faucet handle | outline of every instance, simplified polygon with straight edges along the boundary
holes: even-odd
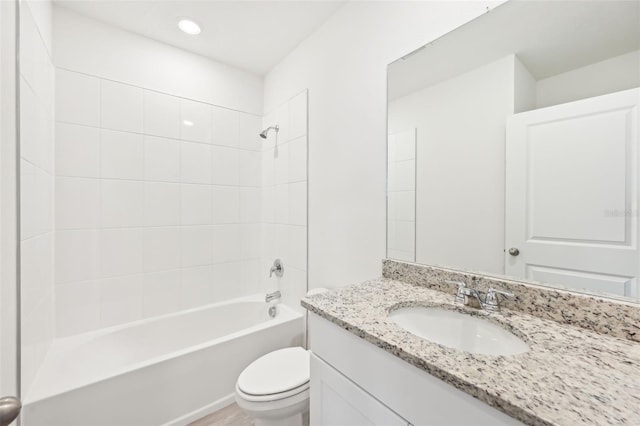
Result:
[[[457,285],[458,289],[455,298],[455,303],[461,305],[465,305],[466,303],[466,294],[465,290],[467,287],[465,283],[460,281],[454,281],[446,280],[445,283],[453,285]]]
[[[484,308],[488,310],[498,311],[500,307],[497,295],[500,295],[511,298],[516,296],[512,293],[495,289],[490,287],[486,295],[485,299]]]

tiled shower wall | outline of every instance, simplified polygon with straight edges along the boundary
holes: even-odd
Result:
[[[21,229],[21,376],[23,395],[27,395],[37,371],[45,357],[54,335],[53,323],[54,309],[53,272],[53,182],[53,152],[54,140],[53,133],[54,111],[54,70],[51,57],[51,27],[47,24],[51,18],[50,2],[21,1],[20,7],[20,179],[21,209],[20,213]]]
[[[261,173],[263,145],[259,137],[261,117],[84,74],[58,69],[56,73],[55,226],[55,296],[56,336],[63,336],[114,325],[258,292],[261,286]]]
[[[263,224],[262,277],[263,287],[268,291],[279,289],[282,293],[282,301],[289,306],[302,312],[300,301],[307,291],[307,162],[308,94],[305,90],[266,115],[263,121],[263,128],[277,124],[280,129],[277,134],[272,131],[264,146],[262,161],[262,218]],[[269,278],[269,269],[277,257],[282,260],[285,272],[282,278]]]

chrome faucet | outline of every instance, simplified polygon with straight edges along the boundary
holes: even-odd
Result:
[[[457,285],[458,289],[455,298],[455,304],[462,306],[468,305],[469,297],[471,297],[477,300],[482,309],[492,311],[499,311],[500,309],[499,301],[497,295],[501,295],[507,297],[514,297],[513,293],[497,290],[491,287],[490,287],[483,301],[480,293],[476,289],[468,287],[464,282],[450,281],[445,282],[449,284]]]
[[[271,268],[270,269],[269,277],[271,278],[274,273],[278,277],[282,277],[284,273],[284,268],[281,260],[279,259],[275,259],[273,264]]]
[[[268,303],[281,298],[281,292],[278,290],[271,293],[266,294],[265,298],[265,302]]]

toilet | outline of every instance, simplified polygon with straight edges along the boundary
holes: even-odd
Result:
[[[238,406],[254,419],[254,426],[303,426],[303,417],[309,410],[310,352],[301,347],[290,347],[271,352],[254,361],[242,371],[236,383],[235,399]],[[327,292],[327,288],[318,288],[308,291],[307,297]]]
[[[271,352],[257,359],[244,369],[237,380],[235,398],[238,406],[254,419],[255,426],[303,426],[303,416],[309,409],[310,356],[308,351],[301,347],[290,347]]]

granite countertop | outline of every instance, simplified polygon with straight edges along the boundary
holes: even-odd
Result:
[[[492,313],[454,305],[452,295],[389,279],[378,279],[306,298],[301,301],[305,308],[419,368],[523,422],[532,425],[640,425],[640,344],[627,340],[602,335],[580,328],[508,310]],[[388,312],[396,307],[421,305],[444,307],[487,317],[510,330],[529,344],[530,352],[512,356],[497,356],[473,354],[450,348],[422,339],[398,327],[388,316]]]

